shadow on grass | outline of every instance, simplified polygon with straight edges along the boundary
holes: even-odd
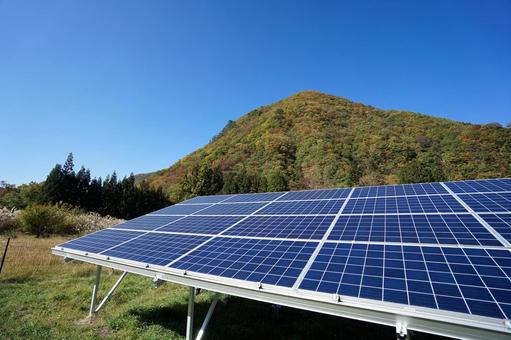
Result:
[[[282,307],[277,317],[270,304],[234,297],[229,297],[219,301],[204,337],[208,339],[314,339],[395,339],[395,330],[390,327],[311,312],[292,308]],[[171,306],[161,307],[145,307],[130,309],[128,313],[142,323],[148,325],[159,325],[165,328],[170,329],[184,336],[186,324],[187,303],[177,303]],[[195,331],[197,332],[209,307],[209,301],[205,302],[195,302]],[[413,339],[442,339],[439,337],[415,333]]]

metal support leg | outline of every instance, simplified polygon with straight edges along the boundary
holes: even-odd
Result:
[[[98,290],[99,290],[100,279],[102,266],[98,265],[97,267],[96,274],[95,284],[93,288],[93,290],[90,308],[89,316],[91,316],[94,314],[95,310],[95,304]]]
[[[398,322],[396,325],[396,334],[397,340],[408,340],[410,339],[406,323]]]
[[[97,313],[104,305],[109,299],[115,290],[128,273],[129,272],[123,272],[119,278],[109,291],[107,294],[98,306],[99,307],[95,308],[94,313]]]
[[[195,290],[194,286],[189,288],[188,310],[187,319],[186,336],[186,340],[192,340],[193,334],[193,328],[194,310]]]
[[[218,294],[215,294],[214,300],[213,300],[207,313],[200,329],[197,335],[196,340],[201,340],[204,333],[211,318],[218,301]]]

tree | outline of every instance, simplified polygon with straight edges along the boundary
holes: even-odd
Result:
[[[441,163],[438,159],[432,158],[427,159],[416,159],[412,161],[405,166],[399,171],[398,176],[401,183],[414,183],[433,182],[442,181],[446,179]]]
[[[206,195],[212,195],[221,191],[223,186],[223,176],[221,170],[218,168],[212,168],[209,163],[204,162],[201,164],[197,164],[193,165],[191,170],[185,176],[180,186],[179,193],[179,197],[182,199],[186,199],[197,196]]]

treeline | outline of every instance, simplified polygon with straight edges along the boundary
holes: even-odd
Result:
[[[164,207],[171,203],[161,189],[153,189],[144,181],[139,184],[135,184],[135,178],[133,174],[120,180],[117,177],[116,173],[107,176],[104,180],[92,177],[89,169],[81,167],[79,171],[74,172],[73,156],[71,152],[63,165],[57,164],[51,171],[44,182],[40,184],[34,183],[17,187],[4,185],[0,195],[0,205],[11,207],[22,208],[32,204],[56,204],[63,203],[89,211],[97,212],[103,215],[108,215],[125,219],[130,219]]]
[[[282,172],[272,170],[260,173],[250,172],[243,168],[239,170],[231,171],[224,175],[220,168],[216,167],[212,167],[209,163],[203,163],[195,164],[185,175],[183,180],[180,184],[178,199],[182,200],[197,196],[205,195],[247,193],[284,191],[289,190],[289,178]],[[400,183],[417,183],[441,181],[447,180],[441,162],[438,158],[428,154],[428,155],[417,158],[415,154],[412,159],[398,172],[398,176]],[[352,174],[351,172],[347,183],[352,186],[357,184],[356,182],[360,176],[355,167]]]
[[[224,175],[220,168],[214,167],[207,163],[201,163],[193,166],[189,172],[185,174],[184,178],[180,185],[178,199],[182,200],[202,195],[248,193],[255,192],[266,192],[283,191],[288,190],[288,184],[286,176],[282,172],[274,171],[263,172],[259,174],[250,173],[243,169],[236,171],[232,171]]]

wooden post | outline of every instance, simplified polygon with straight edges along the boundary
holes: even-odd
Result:
[[[6,255],[10,240],[10,238],[7,238],[7,241],[4,251],[2,258],[2,260],[0,266],[0,273],[1,273],[4,263],[4,262]]]

